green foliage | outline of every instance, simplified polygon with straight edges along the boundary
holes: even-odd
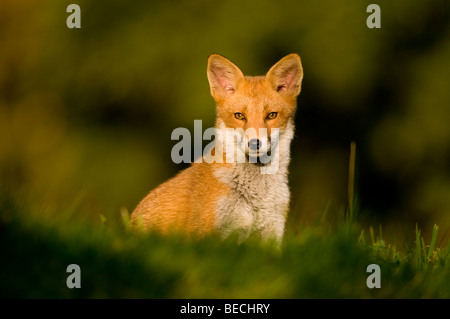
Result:
[[[289,234],[279,249],[270,245],[265,245],[253,238],[238,245],[234,239],[222,241],[214,235],[199,239],[186,238],[180,235],[162,236],[156,233],[142,234],[130,231],[126,212],[122,211],[122,222],[111,224],[104,220],[101,224],[82,223],[75,218],[41,220],[35,212],[5,206],[3,201],[1,211],[0,253],[2,257],[2,270],[0,277],[2,297],[33,298],[450,298],[450,287],[446,284],[450,279],[448,249],[436,248],[434,235],[425,258],[421,259],[421,267],[416,267],[417,253],[422,255],[422,248],[413,252],[401,253],[379,238],[375,239],[371,229],[371,242],[366,243],[360,228],[353,224],[344,224],[333,231],[320,226],[303,228],[300,235]],[[81,267],[81,289],[70,289],[66,287],[66,266],[74,263]],[[381,289],[370,289],[366,286],[367,266],[374,263],[381,266]]]
[[[438,234],[438,226],[434,224],[430,245],[425,245],[424,237],[421,237],[421,233],[416,224],[416,248],[414,252],[414,255],[416,263],[416,268],[420,270],[429,270],[434,269],[440,267],[445,264],[445,260],[447,257],[448,251],[447,253],[443,253],[440,248],[436,248],[436,242]]]

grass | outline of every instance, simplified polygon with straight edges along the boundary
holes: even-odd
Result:
[[[419,229],[416,230],[417,246],[407,253],[401,253],[385,242],[370,229],[368,238],[356,224],[343,223],[334,230],[319,226],[305,227],[300,234],[288,233],[280,250],[251,239],[237,246],[233,239],[222,241],[214,235],[197,240],[176,236],[163,237],[157,234],[139,235],[128,229],[127,214],[122,210],[123,225],[109,225],[105,217],[100,217],[98,223],[81,222],[75,217],[53,217],[48,211],[44,214],[15,206],[3,205],[1,211],[1,241],[2,270],[0,274],[1,297],[28,298],[450,298],[449,248],[435,247],[439,228],[435,227],[429,245],[425,245]],[[81,289],[70,289],[66,287],[67,266],[74,263],[81,267]],[[369,289],[366,285],[367,274],[366,269],[369,264],[378,264],[381,269],[381,288]]]

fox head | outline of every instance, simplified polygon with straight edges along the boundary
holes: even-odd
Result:
[[[216,128],[220,130],[232,129],[237,139],[232,141],[234,148],[246,155],[248,159],[254,158],[259,159],[268,154],[275,144],[282,140],[285,134],[285,143],[290,144],[293,134],[293,119],[295,114],[297,97],[300,93],[303,74],[303,70],[300,57],[296,54],[289,54],[272,66],[265,76],[245,76],[237,66],[221,55],[213,54],[208,58],[207,73],[211,94],[216,102],[217,110]]]

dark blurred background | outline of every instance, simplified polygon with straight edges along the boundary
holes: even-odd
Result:
[[[57,207],[63,211],[75,205],[81,218],[97,220],[100,214],[112,222],[120,219],[119,209],[124,206],[131,212],[146,193],[185,166],[173,164],[170,158],[172,130],[178,127],[193,128],[194,119],[203,119],[203,129],[214,125],[215,113],[206,76],[206,59],[210,53],[219,53],[231,59],[248,75],[261,75],[286,54],[295,52],[301,55],[305,74],[296,120],[296,136],[293,143],[290,181],[292,196],[291,224],[311,223],[328,211],[327,219],[334,220],[347,206],[347,178],[350,142],[355,140],[357,147],[356,192],[361,222],[371,225],[383,224],[383,235],[401,244],[411,235],[416,223],[427,232],[434,223],[440,225],[440,242],[448,241],[450,220],[450,2],[445,0],[340,1],[187,1],[82,1],[1,1],[0,6],[0,176],[4,196],[33,199],[43,206]],[[366,27],[367,7],[371,2],[381,6],[381,30]],[[81,8],[81,29],[68,29],[66,6],[76,2]]]

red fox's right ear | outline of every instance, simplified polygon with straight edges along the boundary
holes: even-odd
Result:
[[[207,75],[210,86],[211,94],[215,99],[220,98],[225,98],[236,91],[242,80],[244,80],[244,76],[240,69],[230,61],[224,57],[220,55],[216,54],[211,54],[208,59],[207,71]]]

